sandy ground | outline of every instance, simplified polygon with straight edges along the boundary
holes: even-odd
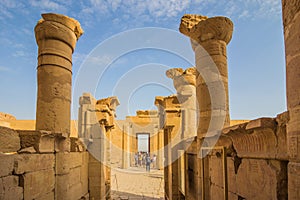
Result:
[[[150,172],[146,172],[145,168],[132,167],[128,169],[122,169],[116,168],[112,169],[111,174],[112,199],[164,199],[164,187],[163,170],[157,170],[151,169]]]

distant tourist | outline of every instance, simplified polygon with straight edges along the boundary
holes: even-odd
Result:
[[[134,157],[135,161],[135,165],[137,168],[138,164],[138,156],[139,158],[138,153],[135,153]]]
[[[141,168],[142,164],[142,156],[141,152],[139,152],[138,159],[138,164]]]
[[[152,161],[152,168],[156,168],[156,160],[157,158],[155,154],[154,154],[151,161]]]
[[[144,152],[142,155],[142,166],[144,167],[146,164],[146,154]]]
[[[150,168],[151,160],[150,156],[147,152],[146,159],[146,171],[150,171]]]

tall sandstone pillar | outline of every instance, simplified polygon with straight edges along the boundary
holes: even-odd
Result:
[[[205,183],[205,194],[209,194],[210,181],[208,176],[201,177],[201,159],[202,155],[200,151],[204,137],[214,137],[223,128],[230,125],[229,106],[228,83],[227,52],[227,45],[231,39],[233,31],[233,24],[230,19],[223,17],[217,17],[207,18],[206,16],[194,15],[184,15],[181,20],[180,29],[179,27],[180,32],[189,37],[191,40],[192,47],[195,53],[195,57],[196,67],[198,75],[196,79],[196,94],[199,107],[199,120],[197,134],[197,167],[195,172],[197,177],[195,182],[197,190],[195,195],[195,199],[201,199],[204,191],[201,190],[202,183],[203,178]],[[209,199],[209,197],[205,195],[204,199]]]
[[[223,128],[224,127],[229,126],[230,120],[229,114],[228,81],[227,56],[226,48],[231,39],[233,30],[233,24],[230,19],[223,17],[216,17],[208,18],[204,16],[196,15],[184,15],[181,20],[180,29],[179,27],[180,32],[189,37],[190,37],[195,56],[197,73],[199,73],[196,82],[196,88],[197,100],[199,105],[200,113],[198,129],[198,137],[200,138],[205,137],[208,131],[212,133]]]
[[[287,127],[287,137],[289,157],[290,161],[288,165],[288,198],[292,200],[293,199],[300,199],[300,154],[300,47],[300,4],[300,0],[282,0],[283,25],[284,25],[285,52],[286,56],[286,75],[287,105],[289,113],[290,118]]]
[[[37,74],[38,84],[37,101],[36,124],[36,130],[44,130],[56,132],[60,132],[70,134],[71,97],[72,75],[72,54],[74,51],[76,43],[83,32],[78,21],[63,15],[48,13],[50,14],[42,14],[42,18],[37,24],[35,28],[35,34],[38,47],[38,59]]]
[[[182,139],[183,141],[191,139],[194,139],[195,136],[197,136],[197,113],[196,109],[197,105],[196,94],[196,68],[192,67],[185,70],[178,68],[174,68],[167,70],[166,74],[169,78],[173,79],[173,83],[175,88],[177,92],[177,97],[180,104],[181,109],[182,121]],[[186,149],[186,147],[183,148]]]

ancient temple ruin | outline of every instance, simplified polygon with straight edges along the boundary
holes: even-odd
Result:
[[[36,120],[30,121],[17,120],[14,116],[0,113],[0,199],[64,199],[68,200],[91,199],[113,199],[111,188],[112,182],[111,169],[115,167],[124,170],[134,166],[134,156],[138,150],[138,134],[148,135],[149,144],[147,152],[157,156],[156,169],[163,170],[164,199],[200,199],[204,200],[227,199],[279,199],[300,200],[300,79],[300,36],[300,2],[292,0],[282,0],[283,24],[285,43],[286,67],[287,111],[280,113],[274,118],[261,118],[249,121],[236,121],[230,119],[229,110],[227,47],[234,32],[232,20],[225,17],[209,17],[198,15],[184,15],[179,26],[179,31],[190,39],[191,47],[195,54],[195,66],[186,69],[172,68],[166,71],[166,78],[171,78],[177,93],[169,96],[157,96],[153,101],[158,110],[138,110],[135,116],[127,116],[125,120],[116,120],[116,108],[121,103],[116,96],[97,100],[90,93],[85,93],[79,98],[78,120],[74,124],[70,116],[72,81],[72,57],[77,41],[83,33],[79,22],[69,17],[57,14],[42,14],[42,18],[35,27],[35,34],[38,47],[37,82],[37,105]]]

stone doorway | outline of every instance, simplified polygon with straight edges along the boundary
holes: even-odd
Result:
[[[150,133],[137,133],[136,136],[137,148],[137,152],[145,152],[150,153]]]

